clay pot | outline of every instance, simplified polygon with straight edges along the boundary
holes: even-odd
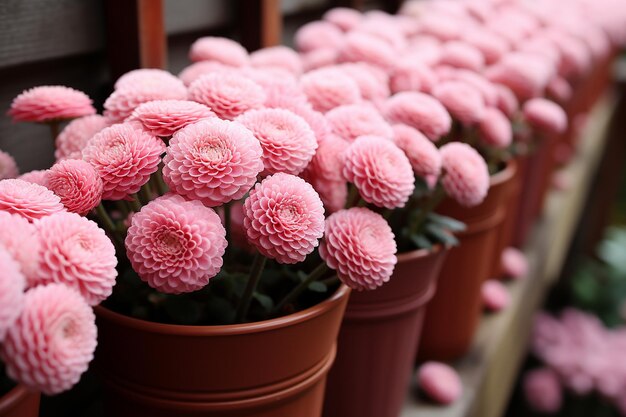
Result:
[[[432,252],[421,250],[398,255],[398,262],[390,281],[376,290],[352,293],[339,334],[337,358],[329,376],[323,417],[395,417],[399,415],[406,395],[422,325],[425,307],[435,292],[437,277],[448,250],[439,248]]]
[[[463,207],[451,200],[444,201],[437,212],[464,222],[467,227],[465,231],[457,234],[460,244],[450,250],[439,277],[437,291],[427,308],[421,342],[418,353],[418,360],[453,360],[465,354],[470,346],[482,311],[481,288],[484,281],[491,278],[500,230],[503,224],[506,211],[508,183],[513,179],[516,164],[510,162],[505,169],[492,176],[490,190],[482,204],[472,208]]]
[[[513,234],[519,206],[519,201],[521,193],[521,179],[518,160],[512,160],[511,165],[513,172],[512,177],[509,181],[505,181],[502,186],[503,197],[503,203],[505,210],[504,220],[502,225],[499,229],[499,235],[497,240],[491,277],[496,278],[502,277],[502,269],[501,254],[506,248],[512,245]]]
[[[29,390],[22,385],[18,385],[6,394],[0,398],[0,417],[37,417],[39,413],[40,393]]]
[[[342,285],[331,298],[308,309],[280,318],[254,323],[218,326],[193,326],[171,325],[144,321],[124,316],[102,307],[96,307],[99,341],[95,363],[105,387],[105,415],[112,417],[189,417],[193,416],[266,417],[283,417],[288,416],[317,417],[321,415],[326,376],[335,358],[337,336],[350,291]]]

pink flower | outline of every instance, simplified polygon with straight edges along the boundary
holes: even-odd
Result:
[[[469,126],[476,124],[482,119],[485,111],[485,104],[482,96],[480,92],[470,84],[460,81],[446,81],[435,86],[432,92],[433,96],[439,100],[453,117],[464,125]]]
[[[486,106],[496,106],[498,102],[498,90],[497,92],[498,85],[494,84],[488,80],[481,74],[464,69],[456,69],[448,67],[445,67],[447,69],[446,74],[439,72],[440,78],[439,83],[446,81],[456,81],[465,83],[476,89],[481,95]],[[444,67],[440,67],[438,68],[443,69]]]
[[[303,171],[312,159],[318,146],[315,134],[305,120],[291,111],[284,109],[262,109],[248,111],[235,120],[250,130],[259,141],[263,151],[262,159],[264,167],[264,173],[269,174],[280,172],[296,175]]]
[[[511,89],[520,100],[524,100],[541,95],[554,73],[554,69],[549,61],[534,54],[528,53],[509,53],[497,63],[486,70],[485,75],[492,82],[501,84]]]
[[[200,61],[216,61],[225,65],[236,67],[248,66],[249,60],[248,54],[244,47],[231,39],[219,37],[201,37],[192,44],[189,55],[190,59],[195,62]]]
[[[483,304],[488,310],[495,312],[505,309],[510,303],[510,296],[507,289],[500,281],[491,279],[484,282],[482,286],[481,292]]]
[[[167,71],[153,68],[143,68],[132,70],[122,75],[116,82],[114,86],[114,90],[133,88],[144,85],[156,85],[165,84],[176,85],[180,83],[180,80],[175,76]]]
[[[202,76],[208,74],[215,72],[230,72],[236,69],[233,67],[222,64],[216,61],[198,61],[186,67],[178,74],[178,78],[187,86],[189,86],[196,80]]]
[[[393,140],[398,147],[403,150],[410,162],[415,174],[421,177],[439,176],[441,168],[441,155],[435,145],[425,136],[420,132],[411,127],[404,125],[398,124],[393,126],[394,135]]]
[[[452,16],[447,13],[437,12],[432,13],[429,12],[420,17],[419,26],[420,33],[432,36],[443,41],[448,41],[460,38],[463,28],[462,19]]]
[[[48,170],[34,170],[23,174],[18,177],[18,179],[31,183],[37,184],[46,187],[47,183],[47,176]]]
[[[66,208],[70,212],[76,213],[83,216],[100,204],[103,192],[103,182],[97,172],[89,163],[82,160],[70,160],[57,162],[48,172],[47,177],[47,187],[60,197],[62,203]]]
[[[337,49],[343,41],[343,34],[336,26],[330,23],[321,21],[313,21],[302,26],[296,31],[294,41],[298,50],[304,52],[310,52],[319,49]]]
[[[189,99],[204,104],[214,111],[217,116],[221,118],[231,120],[243,113],[251,109],[261,108],[266,98],[263,88],[253,81],[241,75],[234,73],[212,73],[203,76],[193,82],[189,88]]]
[[[316,69],[332,65],[336,63],[338,55],[338,51],[333,48],[318,48],[302,54],[301,55],[304,71],[307,72]]]
[[[557,101],[563,103],[567,102],[571,98],[573,94],[573,90],[569,83],[563,77],[557,76],[552,78],[546,88],[547,95],[553,98]]]
[[[303,64],[299,54],[290,48],[283,46],[274,46],[257,50],[250,55],[250,62],[253,67],[272,67],[284,69],[290,73],[297,76],[303,72]]]
[[[482,70],[485,64],[485,60],[480,50],[470,44],[458,41],[453,41],[444,44],[440,58],[439,64],[451,66],[457,68],[463,68],[478,72]]]
[[[352,208],[334,213],[326,219],[324,237],[319,251],[320,255],[330,268],[336,270],[339,278],[344,284],[357,291],[372,290],[388,282],[393,272],[397,259],[395,255],[397,250],[394,235],[386,220],[380,215],[366,208]]]
[[[359,102],[361,98],[359,87],[351,78],[336,68],[330,67],[311,71],[301,77],[300,84],[309,101],[315,110],[319,111],[324,113],[336,107],[347,104],[351,104]]]
[[[201,201],[206,205],[212,207],[242,198],[254,184],[259,173],[263,170],[262,147],[251,131],[238,123],[214,118],[201,121],[179,130],[171,139],[164,158],[163,177],[172,191],[188,198]]]
[[[25,293],[23,310],[15,325],[11,327],[2,346],[2,358],[6,365],[7,374],[13,379],[32,389],[51,396],[69,389],[78,382],[83,372],[87,370],[97,344],[96,338],[97,332],[94,313],[79,293],[61,284],[51,284],[34,288]]]
[[[502,37],[497,34],[484,29],[478,28],[467,32],[462,35],[463,41],[479,50],[483,56],[486,64],[492,64],[498,61],[510,48],[509,43]]]
[[[393,68],[391,73],[390,82],[391,91],[394,93],[405,91],[418,91],[429,92],[436,82],[436,76],[430,67],[418,61],[406,59],[399,61]]]
[[[497,94],[497,98],[496,107],[509,118],[513,118],[513,117],[519,108],[519,103],[517,98],[513,91],[507,87],[499,84],[495,84]]]
[[[480,134],[480,139],[489,146],[492,146],[499,149],[503,149],[509,146],[512,142],[513,136],[511,121],[499,110],[496,108],[490,107],[485,109],[483,116],[478,125],[478,129]]]
[[[0,210],[17,214],[32,222],[37,219],[65,210],[58,196],[44,186],[27,182],[19,179],[8,179],[6,180],[0,180]]]
[[[312,186],[301,178],[286,173],[277,173],[266,178],[252,189],[244,204],[244,225],[247,231],[248,240],[261,254],[282,264],[293,264],[303,261],[318,245],[324,229],[324,210],[322,202]]]
[[[0,248],[6,250],[19,265],[20,270],[27,282],[27,286],[30,287],[34,285],[35,280],[39,275],[40,241],[37,231],[34,225],[28,222],[28,220],[16,214],[12,214],[5,211],[0,211]]]
[[[108,125],[107,121],[103,116],[97,115],[90,115],[73,120],[63,129],[57,137],[55,143],[56,149],[55,154],[56,160],[71,159],[82,159],[82,151],[91,137],[102,130]]]
[[[401,92],[391,97],[385,104],[385,113],[388,120],[394,124],[398,123],[410,126],[422,132],[432,141],[437,141],[441,136],[445,135],[450,131],[452,120],[445,108],[438,100],[428,95],[417,92]]]
[[[0,267],[2,271],[0,275],[0,346],[7,332],[14,324],[20,315],[24,302],[25,279],[20,269],[20,265],[13,258],[10,253],[0,246]]]
[[[523,252],[516,248],[512,247],[508,247],[501,253],[501,263],[504,274],[509,277],[516,278],[522,278],[526,276],[528,272],[528,262]]]
[[[337,66],[336,68],[348,75],[358,86],[363,99],[375,102],[386,99],[390,95],[389,84],[389,78],[385,72],[381,69],[365,63],[346,63]]]
[[[9,154],[0,150],[0,180],[7,179],[11,179],[16,178],[19,174],[18,168],[16,163],[13,157]]]
[[[562,399],[562,394],[561,385],[557,376],[551,369],[544,368],[526,372],[523,382],[523,387],[527,401],[535,411],[546,413],[556,413],[561,409]]]
[[[324,20],[333,24],[343,31],[346,32],[354,28],[361,22],[362,18],[362,14],[358,11],[354,9],[343,7],[336,7],[327,11],[323,16]]]
[[[223,257],[227,244],[224,228],[219,217],[212,208],[205,207],[200,201],[188,201],[177,195],[168,194],[152,201],[134,215],[125,241],[128,258],[137,274],[152,287],[162,292],[176,294],[196,291],[207,285],[210,279],[219,272],[223,264]]]
[[[191,101],[179,100],[157,100],[141,104],[135,109],[128,120],[138,120],[146,131],[155,136],[168,137],[174,134],[178,130],[192,123],[208,118],[216,117],[214,113],[205,105]]]
[[[137,128],[133,124],[126,123],[114,125],[103,130],[94,136],[83,150],[83,158],[93,166],[103,181],[104,189],[102,199],[107,200],[120,200],[125,198],[130,194],[136,193],[149,179],[152,174],[156,171],[161,160],[160,156],[165,150],[165,144],[159,139]]]
[[[431,399],[440,404],[449,404],[453,403],[461,397],[463,388],[460,378],[457,372],[447,364],[436,362],[425,362],[419,369],[417,376],[418,385],[423,392]]]
[[[306,174],[332,181],[344,181],[342,174],[344,163],[344,159],[343,155],[345,151],[349,146],[349,142],[337,136],[331,136],[320,142],[317,151],[305,171]]]
[[[303,178],[312,185],[322,201],[327,213],[333,213],[344,208],[346,204],[348,196],[348,191],[347,182],[344,180],[332,180],[319,176],[315,176],[314,174],[305,172]]]
[[[369,104],[351,104],[337,107],[327,112],[326,117],[334,134],[352,143],[357,137],[365,135],[379,136],[385,138],[391,139],[393,135],[391,127],[374,107]]]
[[[343,174],[346,180],[354,184],[364,200],[377,206],[391,209],[404,206],[414,190],[414,177],[412,168],[408,158],[392,141],[374,136],[362,136],[351,144],[344,154],[345,164],[343,170]]]
[[[394,49],[386,42],[378,37],[368,33],[362,32],[351,32],[345,36],[344,41],[341,46],[339,51],[339,62],[362,62],[386,69],[390,68],[396,58]]]
[[[40,86],[26,90],[13,99],[8,115],[12,117],[13,121],[38,122],[45,122],[71,119],[96,113],[95,109],[92,105],[92,100],[83,92],[64,86]]]
[[[442,165],[444,172],[442,184],[447,194],[461,205],[468,207],[476,206],[482,202],[486,196],[490,185],[490,180],[487,165],[483,158],[477,151],[467,144],[459,142],[451,142],[441,147],[440,151],[442,158]]]
[[[539,132],[547,134],[558,134],[564,132],[567,127],[567,116],[561,107],[551,101],[541,98],[536,98],[526,102],[523,107],[523,114],[526,121],[532,128]]]

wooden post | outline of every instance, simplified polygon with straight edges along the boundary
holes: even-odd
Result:
[[[236,2],[237,8],[236,13],[238,17],[238,27],[241,38],[241,42],[244,47],[250,51],[265,47],[273,46],[281,44],[282,30],[282,14],[280,4],[280,0],[240,0]]]

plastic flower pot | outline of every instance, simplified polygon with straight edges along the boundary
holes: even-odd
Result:
[[[503,226],[506,211],[508,183],[513,179],[515,170],[514,163],[509,162],[505,169],[492,176],[489,192],[482,204],[472,208],[463,207],[451,200],[445,200],[437,212],[457,219],[466,223],[466,231],[457,234],[460,244],[450,250],[439,277],[437,291],[427,308],[418,355],[418,360],[453,360],[465,354],[470,346],[482,312],[481,288],[484,281],[490,278],[497,249],[500,230]]]
[[[170,325],[144,321],[124,316],[101,307],[96,307],[99,336],[99,343],[95,363],[104,384],[105,394],[105,415],[112,417],[188,417],[192,416],[267,417],[289,416],[316,417],[321,416],[326,377],[336,355],[336,340],[350,290],[342,285],[330,298],[308,309],[283,317],[255,323],[218,326],[194,326]]]
[[[39,415],[40,393],[29,390],[22,385],[18,385],[10,391],[0,398],[0,417],[36,417]]]
[[[390,281],[374,291],[352,292],[339,335],[337,358],[329,376],[323,417],[395,417],[399,415],[408,387],[421,330],[426,305],[434,294],[438,275],[447,253],[442,247],[432,252],[421,250],[398,255],[398,261]]]

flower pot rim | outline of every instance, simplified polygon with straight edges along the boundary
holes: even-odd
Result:
[[[0,414],[11,409],[25,397],[32,392],[28,388],[21,384],[18,384],[4,395],[0,397]]]
[[[515,158],[511,158],[506,162],[506,166],[501,170],[490,176],[490,188],[496,185],[501,184],[511,179],[514,175],[517,169],[517,162]]]
[[[184,336],[222,336],[255,333],[286,327],[312,319],[324,313],[340,303],[342,298],[350,292],[349,288],[342,283],[332,296],[320,303],[303,310],[281,317],[256,322],[224,325],[181,325],[153,322],[127,316],[113,311],[103,306],[95,306],[94,309],[98,315],[126,327],[131,327],[146,332]]]
[[[436,254],[443,250],[444,250],[444,246],[439,243],[435,245],[430,249],[419,249],[403,252],[396,255],[398,262],[402,262],[418,258]]]

